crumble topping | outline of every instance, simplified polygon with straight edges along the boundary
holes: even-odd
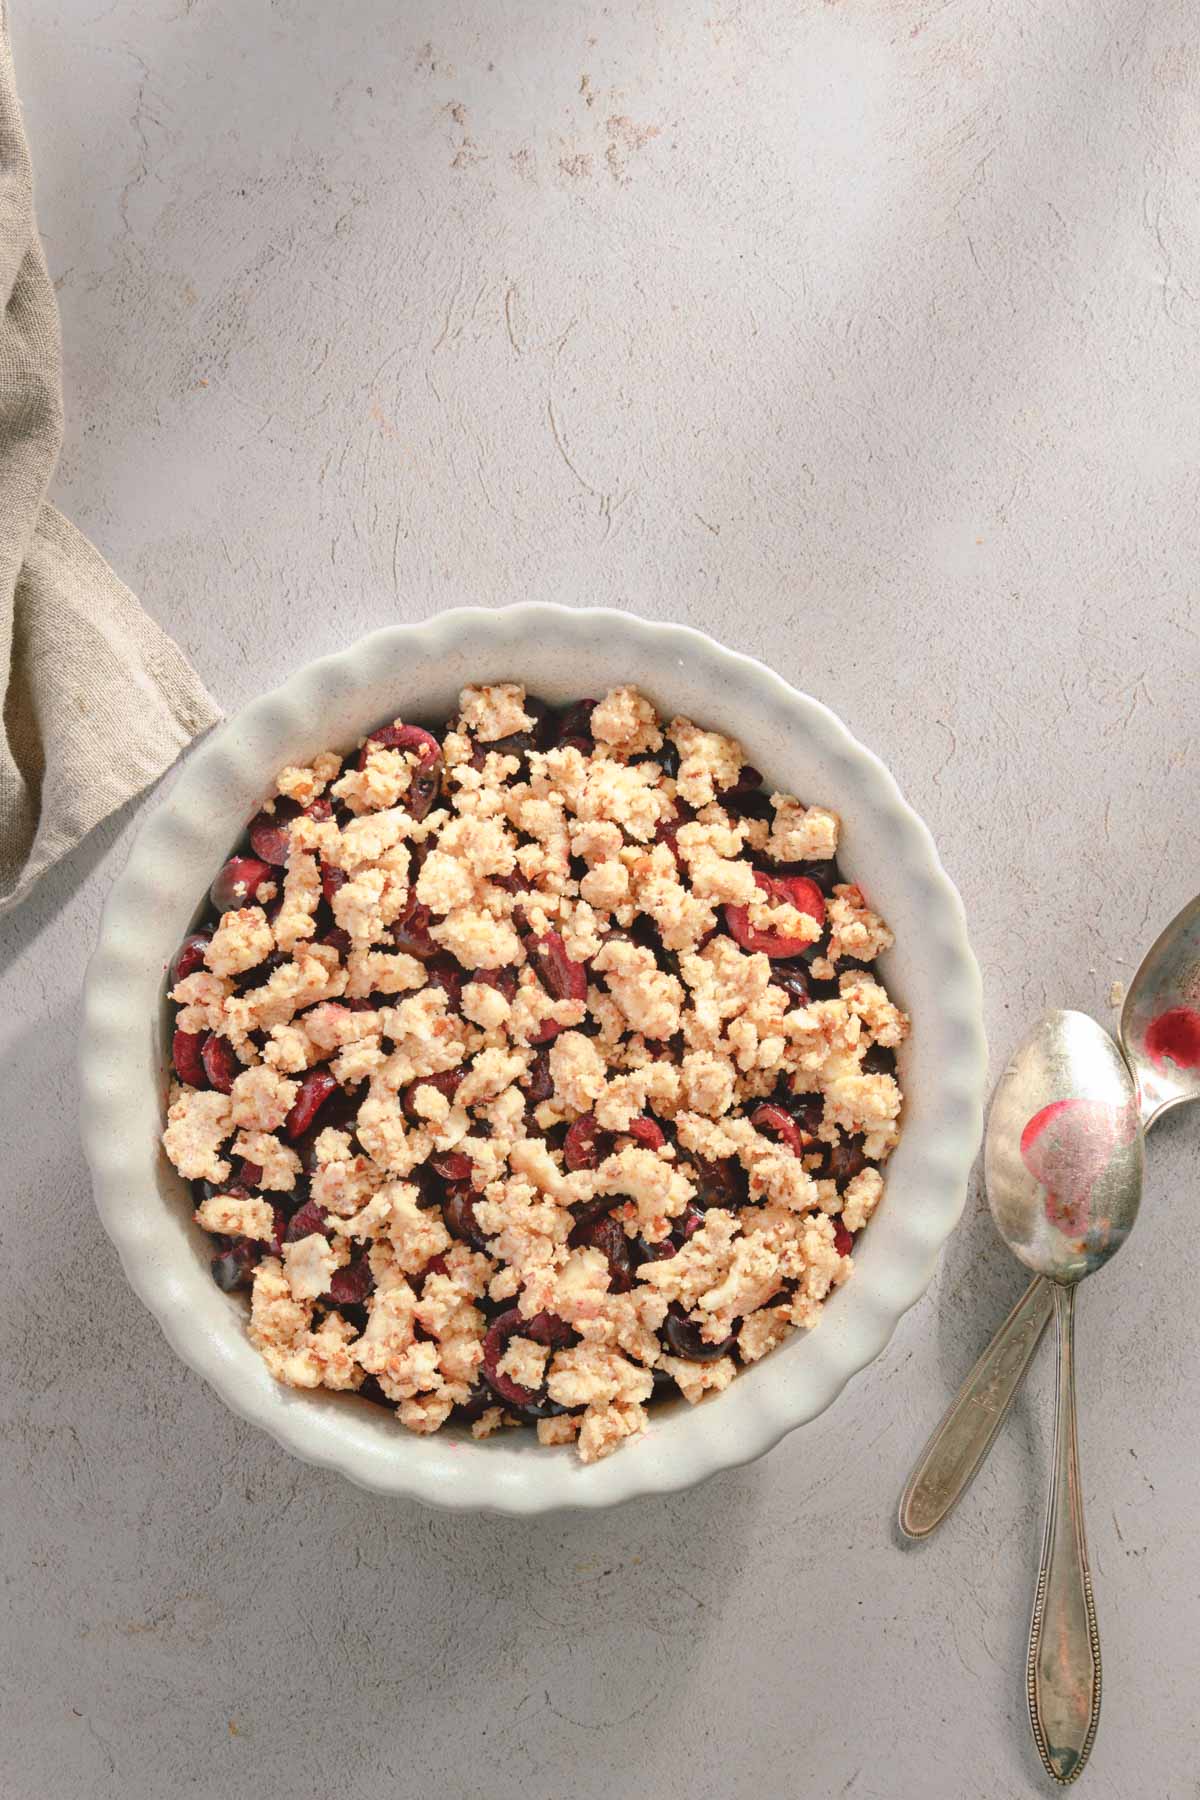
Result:
[[[660,1392],[698,1405],[820,1315],[829,1295],[853,1273],[852,1245],[884,1197],[883,1163],[898,1139],[902,1096],[893,1065],[909,1021],[867,965],[892,946],[892,934],[858,886],[840,878],[838,814],[784,792],[764,792],[738,741],[677,716],[664,726],[650,700],[630,684],[556,714],[513,681],[464,687],[457,717],[439,734],[396,719],[351,751],[281,771],[251,838],[272,872],[250,895],[237,867],[213,890],[247,902],[216,913],[173,980],[177,1060],[162,1142],[177,1170],[196,1185],[195,1222],[219,1241],[213,1278],[250,1289],[249,1335],[280,1382],[363,1393],[420,1434],[459,1420],[481,1441],[507,1426],[533,1424],[543,1445],[573,1445],[586,1464],[641,1434]]]
[[[204,1229],[215,1234],[230,1235],[270,1242],[274,1235],[274,1214],[271,1205],[265,1201],[229,1195],[214,1195],[203,1201],[195,1213],[196,1222]]]
[[[232,977],[244,972],[262,962],[274,949],[274,940],[270,924],[262,907],[256,905],[238,910],[232,910],[224,914],[205,952],[205,963],[217,977]]]

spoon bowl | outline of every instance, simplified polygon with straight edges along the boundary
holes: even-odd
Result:
[[[1166,927],[1139,966],[1122,1007],[1119,1038],[1136,1081],[1144,1129],[1171,1107],[1200,1098],[1200,896],[1192,900]]]
[[[1142,1189],[1143,1147],[1136,1084],[1110,1035],[1087,1015],[1073,1011],[1050,1012],[1015,1056],[998,1087],[989,1118],[985,1154],[987,1196],[999,1232],[1015,1255],[1031,1270],[1056,1282],[1076,1283],[1103,1265],[1123,1245],[1136,1218]]]

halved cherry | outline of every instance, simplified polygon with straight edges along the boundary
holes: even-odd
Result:
[[[373,1279],[367,1255],[362,1255],[333,1273],[330,1283],[330,1295],[335,1304],[342,1305],[360,1304],[373,1287]]]
[[[270,865],[258,857],[234,856],[225,863],[211,885],[209,892],[212,903],[219,912],[242,908],[255,903],[258,887],[273,878],[274,872]]]
[[[494,969],[475,969],[465,977],[465,981],[495,987],[509,1003],[514,999],[518,984],[518,973],[515,967],[509,965]]]
[[[587,971],[583,964],[573,961],[567,953],[563,938],[558,932],[550,931],[537,936],[528,934],[524,941],[530,963],[546,991],[556,1000],[585,1000],[587,991]],[[557,1020],[545,1020],[530,1041],[537,1044],[547,1043],[564,1028]]]
[[[591,721],[592,715],[598,702],[588,697],[570,704],[558,717],[553,726],[555,741],[560,747],[575,746],[584,754],[589,754],[595,742]]]
[[[854,1241],[853,1235],[839,1218],[834,1220],[834,1246],[838,1254],[843,1257],[848,1256],[852,1253]]]
[[[535,1107],[551,1098],[554,1092],[554,1082],[550,1071],[548,1051],[543,1049],[538,1051],[524,1077],[519,1079],[519,1085],[525,1090],[527,1109]]]
[[[523,1334],[537,1342],[550,1347],[560,1347],[568,1343],[575,1334],[570,1326],[556,1314],[544,1310],[538,1312],[525,1321]]]
[[[394,722],[370,734],[359,753],[358,766],[360,770],[365,768],[369,751],[373,747],[416,752],[421,764],[429,763],[440,759],[443,747],[432,734],[420,727]]]
[[[430,1165],[445,1182],[457,1184],[470,1182],[473,1169],[471,1159],[464,1153],[452,1151],[430,1158]]]
[[[441,793],[440,762],[420,763],[413,772],[408,790],[403,799],[403,807],[414,820],[423,820]]]
[[[734,1340],[732,1336],[719,1343],[711,1343],[701,1336],[700,1327],[689,1319],[679,1304],[672,1302],[664,1323],[664,1333],[669,1347],[675,1355],[688,1360],[705,1362],[714,1360],[727,1353],[733,1346]]]
[[[328,1069],[316,1068],[307,1072],[301,1079],[299,1090],[285,1121],[285,1134],[291,1141],[297,1138],[311,1127],[320,1109],[339,1085]]]
[[[204,1045],[210,1033],[191,1033],[175,1030],[172,1041],[172,1061],[175,1069],[181,1079],[190,1086],[201,1089],[207,1087],[208,1082],[202,1054]]]
[[[518,1383],[506,1374],[500,1372],[497,1365],[503,1357],[510,1339],[514,1336],[528,1336],[528,1321],[523,1319],[518,1309],[513,1307],[498,1316],[492,1323],[483,1340],[482,1374],[497,1395],[502,1399],[518,1406],[532,1405],[538,1400],[539,1390],[530,1389]]]
[[[665,1134],[657,1121],[650,1117],[643,1115],[631,1120],[628,1130],[629,1134],[641,1146],[655,1150],[662,1148],[666,1142]]]
[[[731,934],[744,950],[766,954],[773,958],[789,958],[801,955],[808,947],[808,940],[788,936],[781,932],[754,929],[750,923],[748,906],[729,905],[723,908],[727,926]],[[823,926],[825,919],[825,899],[816,883],[803,876],[771,877],[756,869],[753,879],[771,904],[788,903],[814,920],[818,926]]]
[[[814,1140],[802,1132],[794,1120],[782,1106],[771,1103],[758,1106],[751,1116],[750,1122],[756,1130],[773,1133],[798,1157],[811,1147]]]
[[[697,1182],[696,1205],[702,1209],[713,1207],[726,1210],[736,1210],[745,1200],[747,1189],[745,1175],[735,1157],[709,1160],[694,1155],[691,1159],[696,1170]]]
[[[430,1086],[447,1099],[452,1100],[456,1090],[466,1074],[466,1068],[461,1065],[455,1068],[419,1078],[408,1085],[402,1092],[401,1101],[404,1112],[414,1123],[424,1124],[424,1115],[417,1110],[414,1104],[416,1092],[419,1087]]]
[[[446,1226],[453,1236],[477,1249],[485,1249],[487,1239],[475,1219],[475,1202],[478,1197],[466,1183],[456,1184],[449,1188],[442,1202],[442,1211]]]
[[[227,1240],[227,1248],[213,1256],[210,1266],[213,1280],[222,1291],[229,1292],[251,1285],[255,1267],[259,1258],[260,1246],[257,1241],[239,1237]]]
[[[430,936],[431,913],[429,907],[417,902],[414,889],[409,892],[408,900],[404,910],[393,924],[391,930],[392,939],[397,949],[424,961],[431,961],[443,954],[441,948]]]
[[[584,1000],[587,992],[587,972],[585,966],[569,958],[561,933],[549,931],[538,936],[529,935],[524,943],[530,963],[542,984],[550,995],[557,1000]]]
[[[628,1239],[619,1221],[606,1214],[575,1228],[571,1234],[571,1244],[599,1248],[607,1258],[609,1271],[609,1291],[613,1293],[627,1293],[632,1287],[634,1278]]]
[[[251,822],[248,829],[251,846],[256,856],[268,864],[280,867],[286,864],[289,851],[289,825],[300,814],[299,804],[287,797],[276,799],[274,812],[260,812]]]
[[[238,1182],[247,1189],[258,1187],[262,1180],[263,1174],[263,1166],[244,1159],[240,1165],[238,1176]]]
[[[853,1179],[869,1165],[860,1142],[845,1140],[832,1146],[827,1151],[823,1173],[829,1178],[841,1183]]]
[[[319,941],[322,945],[334,948],[341,957],[348,956],[352,947],[352,941],[348,932],[341,928],[332,928],[323,934]]]
[[[795,964],[772,971],[772,983],[783,990],[787,996],[792,1009],[805,1007],[809,1004],[811,997],[809,977],[803,965]]]
[[[212,931],[203,930],[188,934],[180,945],[169,967],[169,986],[173,986],[188,976],[204,967],[204,955],[212,936]]]
[[[211,1032],[204,1040],[201,1050],[202,1061],[211,1088],[227,1095],[242,1067],[228,1038]]]
[[[320,865],[320,878],[323,898],[331,904],[336,894],[348,879],[346,872],[335,865],[322,861]]]
[[[460,1008],[463,974],[461,968],[447,958],[441,958],[427,967],[427,985],[441,988],[448,995],[449,1011],[457,1013]]]
[[[284,1243],[293,1243],[315,1233],[325,1234],[325,1212],[318,1203],[310,1198],[292,1215],[284,1234]]]
[[[587,1113],[574,1120],[567,1131],[563,1145],[563,1155],[566,1168],[572,1172],[596,1168],[612,1148],[612,1135],[602,1131],[598,1126],[593,1113]]]

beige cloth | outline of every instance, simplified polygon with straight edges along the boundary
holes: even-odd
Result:
[[[31,884],[101,820],[156,779],[194,736],[220,718],[220,711],[181,654],[89,544],[45,498],[62,438],[61,358],[57,306],[35,225],[30,162],[17,101],[6,12],[0,18],[0,290],[5,304],[0,326],[0,672],[6,671],[0,751],[0,915],[24,895]]]

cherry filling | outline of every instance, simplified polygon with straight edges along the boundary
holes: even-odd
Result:
[[[629,1134],[640,1146],[654,1150],[664,1147],[666,1143],[666,1136],[658,1122],[651,1117],[643,1115],[632,1119],[629,1126]]]
[[[304,1202],[292,1216],[287,1225],[284,1235],[284,1243],[293,1243],[313,1234],[325,1234],[325,1213],[319,1204],[310,1198]]]
[[[210,1265],[212,1277],[217,1286],[225,1292],[231,1292],[251,1285],[255,1268],[259,1259],[260,1246],[256,1241],[242,1237],[219,1240],[228,1246],[213,1256]]]
[[[482,1375],[499,1398],[515,1406],[528,1407],[536,1405],[545,1394],[545,1388],[532,1390],[514,1381],[509,1375],[500,1372],[497,1366],[504,1356],[510,1339],[514,1336],[530,1336],[530,1321],[524,1319],[517,1308],[513,1307],[498,1316],[492,1323],[483,1340]]]
[[[182,1081],[193,1087],[204,1088],[208,1085],[206,1073],[202,1057],[202,1050],[208,1034],[202,1033],[194,1034],[177,1029],[172,1036],[172,1061],[175,1069]]]
[[[440,761],[443,747],[433,734],[418,726],[394,723],[376,730],[367,737],[358,756],[358,769],[365,770],[370,749],[377,748],[416,752],[419,764]]]
[[[533,1108],[550,1099],[554,1092],[554,1082],[550,1071],[548,1050],[539,1050],[520,1084],[524,1088],[527,1098],[527,1108]]]
[[[810,1003],[811,995],[809,976],[802,965],[792,965],[772,970],[772,984],[782,989],[787,994],[791,1009],[806,1007]]]
[[[240,1073],[241,1065],[231,1044],[227,1038],[210,1032],[203,1040],[201,1047],[201,1060],[211,1088],[225,1094],[230,1093],[235,1078]]]
[[[584,965],[574,961],[568,956],[562,935],[555,931],[550,931],[538,936],[529,933],[524,940],[527,958],[545,990],[555,1000],[584,1001],[587,993],[587,971]],[[546,1020],[531,1041],[539,1044],[548,1042],[562,1030],[564,1026],[553,1020]]]
[[[227,861],[212,883],[209,892],[212,905],[220,912],[247,907],[256,902],[258,888],[264,883],[273,880],[274,871],[271,865],[258,857],[234,856]]]
[[[634,1277],[629,1242],[620,1222],[607,1213],[576,1226],[569,1240],[573,1246],[588,1246],[600,1249],[607,1258],[609,1273],[609,1292],[624,1293],[632,1289]],[[618,1203],[610,1197],[607,1204],[611,1206]]]
[[[476,969],[464,978],[469,983],[485,985],[497,989],[507,1001],[512,1002],[516,995],[518,984],[518,970],[510,965],[494,969]]]
[[[427,985],[441,988],[448,996],[449,1008],[450,1012],[459,1012],[461,1003],[461,994],[464,977],[463,972],[458,966],[447,960],[442,960],[427,966]]]
[[[554,733],[558,747],[574,747],[585,755],[590,754],[595,743],[591,721],[592,715],[598,702],[592,699],[581,699],[564,710],[555,722]]]
[[[751,1123],[757,1131],[773,1134],[799,1158],[811,1146],[814,1140],[802,1132],[796,1123],[782,1106],[769,1103],[758,1107],[751,1116]]]
[[[190,934],[183,940],[169,968],[169,985],[172,987],[190,975],[205,967],[204,956],[212,937],[211,931],[201,930]]]
[[[427,963],[442,955],[441,948],[430,935],[431,914],[429,907],[417,901],[415,887],[410,890],[406,906],[391,928],[391,935],[397,949]]]
[[[840,1184],[844,1184],[864,1171],[869,1165],[860,1143],[850,1140],[844,1140],[826,1150],[823,1174]]]
[[[296,1098],[286,1118],[284,1128],[286,1136],[292,1141],[311,1129],[319,1111],[339,1085],[328,1069],[314,1068],[302,1077]]]
[[[414,1123],[421,1124],[425,1123],[425,1115],[418,1110],[415,1104],[416,1091],[423,1086],[432,1088],[448,1100],[452,1100],[466,1073],[466,1068],[461,1065],[454,1068],[418,1078],[402,1091],[401,1103],[406,1114]]]
[[[275,867],[282,867],[286,864],[290,845],[290,824],[300,813],[301,809],[296,801],[286,797],[276,799],[274,812],[261,811],[250,823],[248,833],[251,847],[258,858]]]
[[[373,1280],[368,1259],[365,1253],[334,1272],[330,1282],[330,1297],[335,1304],[340,1306],[361,1304],[373,1287]]]
[[[790,958],[802,955],[809,947],[808,940],[789,936],[779,931],[756,929],[750,924],[749,907],[729,904],[723,908],[728,931],[745,951],[763,953],[772,958]],[[826,909],[824,896],[816,883],[805,876],[769,876],[756,869],[753,879],[771,904],[789,903],[797,910],[810,916],[819,927],[824,925]]]
[[[715,1360],[729,1353],[735,1343],[732,1335],[717,1343],[711,1343],[701,1336],[700,1327],[689,1318],[677,1302],[672,1302],[663,1326],[663,1334],[671,1351],[676,1355],[687,1360],[705,1362]]]
[[[320,878],[323,899],[331,905],[336,894],[348,879],[346,872],[334,865],[321,861],[320,866]],[[348,947],[350,942],[348,934],[339,932],[339,935],[345,935]]]
[[[442,1201],[442,1211],[446,1227],[455,1238],[470,1245],[477,1250],[484,1250],[487,1241],[475,1218],[475,1204],[478,1197],[467,1184],[455,1184],[449,1187]]]
[[[431,1156],[430,1163],[435,1172],[446,1182],[457,1184],[470,1184],[474,1167],[468,1155],[460,1152],[452,1151]]]
[[[412,771],[409,787],[401,802],[409,816],[417,820],[424,819],[441,793],[442,748],[437,738],[423,728],[409,725],[391,724],[374,733],[365,741],[358,758],[359,770],[365,769],[370,748],[377,747],[417,753],[418,761]]]
[[[611,1151],[613,1140],[612,1134],[600,1130],[592,1113],[586,1113],[574,1120],[567,1131],[563,1146],[564,1161],[567,1169],[572,1172],[596,1168]]]
[[[735,1210],[745,1203],[748,1193],[748,1180],[739,1163],[733,1158],[710,1160],[694,1156],[690,1158],[696,1171],[696,1205],[705,1210],[710,1207]]]

